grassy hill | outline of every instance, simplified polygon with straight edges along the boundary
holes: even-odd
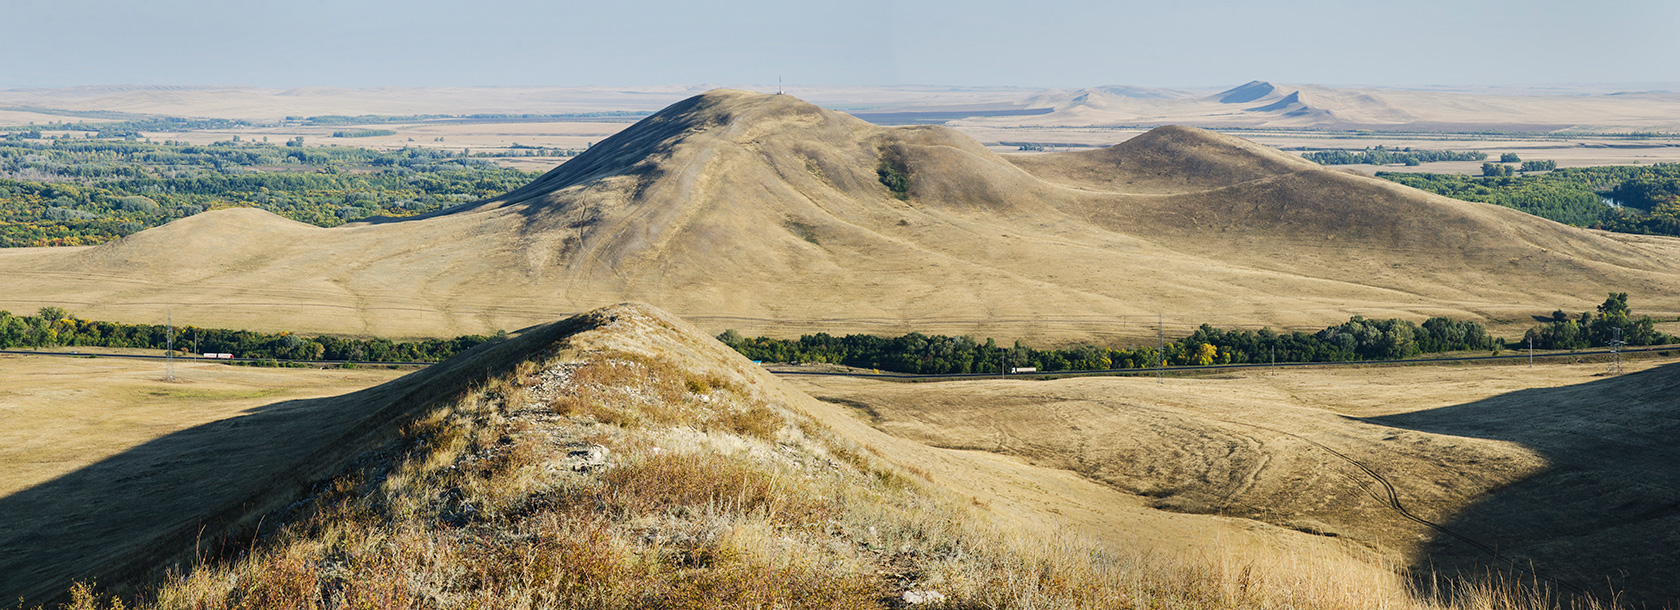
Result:
[[[238,466],[245,479],[278,478],[232,510],[212,504],[183,512],[218,515],[180,536],[151,540],[122,564],[79,564],[54,579],[98,577],[146,608],[775,607],[810,608],[990,607],[1005,608],[1267,607],[1342,608],[1535,607],[1546,600],[1482,586],[1421,592],[1382,555],[1355,544],[1244,519],[1154,511],[1149,497],[1126,493],[1069,472],[986,451],[941,449],[876,429],[841,405],[812,400],[685,322],[645,305],[618,305],[529,330],[418,373],[339,399],[341,418],[271,439],[332,438],[319,449],[306,442],[286,459]],[[108,499],[153,506],[190,492],[153,481]],[[95,608],[96,588],[74,587],[67,598]],[[55,550],[41,545],[19,557],[20,563]],[[1434,593],[1454,600],[1446,607],[1427,600]]]
[[[1568,227],[1495,206],[1462,202],[1310,164],[1236,138],[1170,126],[1108,149],[1005,159],[958,132],[940,127],[883,128],[785,96],[716,91],[682,101],[608,139],[541,178],[502,197],[403,219],[375,219],[324,230],[251,209],[208,212],[92,248],[10,249],[0,253],[1,307],[22,311],[53,303],[99,319],[156,323],[169,311],[179,323],[259,329],[410,337],[458,335],[516,328],[626,299],[651,302],[715,332],[731,327],[750,335],[788,336],[811,331],[897,333],[915,331],[1048,341],[1111,341],[1152,335],[1156,313],[1169,312],[1177,324],[1321,326],[1358,314],[1374,317],[1443,315],[1487,321],[1496,331],[1517,329],[1539,312],[1585,309],[1608,290],[1628,291],[1660,316],[1680,314],[1671,297],[1680,296],[1679,240],[1606,234]],[[909,181],[901,199],[879,179],[884,158]]]
[[[911,385],[854,378],[795,377],[791,384],[817,398],[849,408],[881,431],[939,447],[995,453],[1070,472],[1146,500],[1151,507],[1195,514],[1237,516],[1365,545],[1412,569],[1483,579],[1543,576],[1561,591],[1573,588],[1630,603],[1659,606],[1680,597],[1680,560],[1670,532],[1680,531],[1680,514],[1673,510],[1673,450],[1665,439],[1674,432],[1676,407],[1670,396],[1680,382],[1680,366],[1665,358],[1641,364],[1628,375],[1605,378],[1603,363],[1518,366],[1298,371],[1221,375],[1198,378],[1071,378],[1037,383],[994,379]]]

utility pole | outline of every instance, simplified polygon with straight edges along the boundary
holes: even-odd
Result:
[[[1527,337],[1528,349],[1528,363],[1531,368],[1533,367],[1533,340],[1532,336]]]
[[[1164,383],[1164,361],[1165,357],[1164,346],[1164,313],[1158,313],[1158,341],[1157,364],[1157,375],[1158,383]]]
[[[1270,347],[1271,357],[1270,370],[1271,376],[1275,377],[1276,371],[1275,364],[1276,366],[1275,351],[1275,344]]]
[[[165,381],[173,382],[175,379],[173,359],[175,331],[172,322],[172,312],[166,309],[166,323],[167,327],[166,336],[166,372]]]

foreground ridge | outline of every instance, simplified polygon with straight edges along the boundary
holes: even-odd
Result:
[[[887,608],[926,603],[936,607],[1115,607],[1176,606],[1427,607],[1409,596],[1402,574],[1341,552],[1282,556],[1253,550],[1207,555],[1160,555],[1086,540],[1053,513],[1013,514],[1024,506],[1007,494],[966,498],[966,485],[1006,485],[1010,465],[916,445],[874,431],[827,404],[795,391],[687,323],[645,305],[624,304],[527,331],[393,383],[450,398],[417,403],[391,417],[392,431],[302,498],[224,534],[244,543],[150,567],[150,585],[128,585],[142,608],[430,607],[708,607]],[[100,593],[79,584],[68,597],[87,608]],[[1066,486],[1053,477],[1039,481],[1038,496]]]

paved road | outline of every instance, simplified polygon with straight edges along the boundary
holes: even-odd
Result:
[[[1297,362],[1259,363],[1195,366],[1172,366],[1156,368],[1141,368],[1043,372],[1012,374],[1007,377],[1026,378],[1060,377],[1078,375],[1148,375],[1160,372],[1185,372],[1296,367],[1318,367],[1433,364],[1502,360],[1522,360],[1530,357],[1525,351],[1511,355],[1416,358],[1401,360],[1368,360],[1337,362]],[[932,374],[840,372],[836,371],[803,371],[771,370],[774,374],[785,375],[862,377],[907,380],[926,380],[988,378],[999,377],[998,373]],[[1607,348],[1582,351],[1538,353],[1532,356],[1537,360],[1588,356],[1609,355],[1615,352]],[[1665,345],[1623,349],[1622,352],[1628,354],[1680,349],[1680,345]]]
[[[1020,378],[1062,377],[1075,375],[1094,376],[1148,375],[1160,372],[1193,372],[1247,369],[1389,365],[1414,365],[1506,360],[1522,360],[1530,357],[1525,351],[1510,355],[1418,358],[1401,360],[1369,360],[1338,362],[1297,362],[1259,363],[1195,366],[1171,366],[1157,368],[1043,372],[1012,374],[1007,377]],[[771,370],[772,374],[794,376],[836,376],[928,381],[999,377],[997,373],[936,374],[916,374],[883,372],[875,373],[832,371],[805,371]],[[120,358],[161,360],[167,358],[162,355],[111,354],[62,351],[0,350],[0,354],[13,354],[76,357]],[[255,362],[270,361],[322,365],[342,365],[348,361],[328,360],[284,360],[249,358],[219,359],[177,355],[176,360],[187,362]],[[1550,359],[1609,355],[1615,352],[1608,349],[1534,354],[1534,359]],[[347,363],[359,365],[387,365],[430,366],[431,362],[373,361],[355,361]],[[1680,344],[1623,349],[1623,353],[1641,353],[1680,349]]]
[[[185,362],[263,362],[269,361],[291,363],[330,365],[352,364],[361,365],[397,365],[428,366],[437,363],[429,362],[381,361],[302,360],[269,359],[261,358],[207,358],[195,356],[175,356],[174,360]],[[115,354],[69,351],[45,351],[0,349],[0,354],[11,354],[77,357],[118,358],[161,360],[167,359],[166,355],[122,354]]]

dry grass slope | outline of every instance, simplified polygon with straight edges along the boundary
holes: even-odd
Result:
[[[1318,370],[1156,380],[1145,378],[1075,378],[1047,381],[982,380],[929,384],[909,384],[846,378],[794,378],[795,386],[830,403],[845,405],[886,433],[940,447],[996,453],[1071,472],[1139,498],[1154,508],[1200,514],[1233,515],[1359,543],[1413,568],[1478,579],[1495,572],[1540,575],[1607,598],[1659,607],[1680,598],[1680,556],[1672,533],[1680,530],[1672,492],[1676,403],[1672,399],[1680,374],[1672,357],[1637,363],[1626,376],[1604,377],[1604,363],[1517,366]]]
[[[360,410],[333,397],[392,380],[400,371],[267,369],[200,363],[177,363],[177,382],[165,382],[163,362],[7,355],[0,361],[0,507],[0,596],[0,600],[62,591],[75,576],[121,571],[121,566],[148,561],[155,541],[176,541],[183,529],[195,534],[201,520],[262,492],[275,481],[264,469],[291,462],[316,449]]]
[[[211,212],[95,248],[0,250],[1,307],[26,311],[47,304],[71,306],[85,316],[139,322],[160,322],[166,309],[188,324],[414,337],[517,328],[626,299],[654,303],[715,332],[731,327],[750,334],[795,335],[804,332],[938,332],[1045,341],[1134,339],[1148,333],[1141,320],[1169,310],[1188,323],[1324,326],[1352,315],[1473,317],[1511,331],[1537,313],[1588,308],[1608,290],[1629,291],[1656,316],[1680,314],[1669,304],[1680,292],[1677,240],[1611,235],[1576,229],[1493,206],[1450,200],[1368,178],[1322,169],[1246,141],[1195,129],[1166,127],[1106,150],[1005,159],[958,132],[942,127],[883,128],[784,96],[717,90],[679,103],[623,131],[513,194],[420,218],[317,229],[248,209]],[[910,179],[907,199],[899,200],[876,177],[880,159],[889,152],[902,160]]]
[[[1011,517],[1003,506],[952,493],[966,482],[1005,486],[983,460],[911,445],[867,430],[780,382],[685,322],[646,306],[621,304],[546,327],[445,365],[444,372],[406,386],[443,399],[419,403],[396,391],[383,440],[299,501],[270,512],[260,534],[233,550],[154,572],[153,584],[119,603],[147,608],[748,608],[898,608],[913,604],[939,608],[1432,608],[1412,596],[1401,574],[1345,554],[1321,554],[1298,548],[1229,549],[1209,555],[1171,555],[1103,546],[1070,533],[1054,512]],[[1462,608],[1543,608],[1544,595],[1485,588],[1456,590]],[[114,600],[83,584],[69,591],[71,609],[115,608]],[[960,479],[916,467],[918,453],[967,461]],[[1046,477],[1014,493],[1042,495],[1056,486]]]

